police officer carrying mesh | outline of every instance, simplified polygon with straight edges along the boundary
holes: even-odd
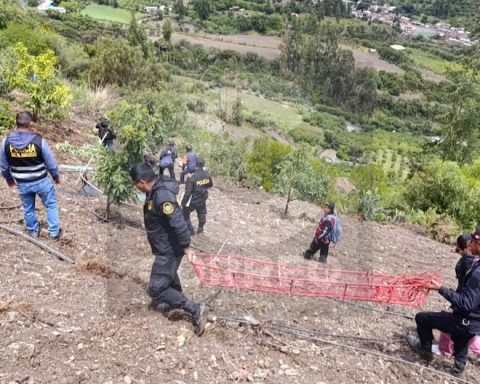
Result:
[[[150,165],[145,163],[139,163],[131,168],[130,175],[136,188],[147,195],[144,207],[144,221],[148,240],[155,258],[151,272],[148,289],[148,293],[152,300],[150,307],[161,312],[166,312],[172,309],[180,308],[191,314],[196,335],[200,336],[203,332],[206,322],[206,306],[186,298],[182,293],[182,288],[177,271],[183,258],[184,254],[191,254],[190,246],[190,237],[187,226],[176,198],[179,188],[175,180],[163,175],[156,176],[154,171]]]
[[[195,234],[190,218],[190,214],[194,211],[197,211],[198,221],[198,228],[197,233],[199,234],[203,232],[206,221],[207,208],[206,207],[206,201],[208,198],[208,189],[214,185],[211,177],[207,171],[203,169],[205,162],[201,157],[196,160],[197,169],[190,178],[186,182],[185,192],[181,204],[183,211],[184,217],[187,223],[191,235]]]

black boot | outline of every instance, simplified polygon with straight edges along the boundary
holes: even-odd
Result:
[[[192,318],[192,322],[194,326],[195,335],[200,336],[203,334],[207,321],[206,315],[207,309],[205,304],[199,303],[194,302],[190,300],[186,300],[182,307],[185,311],[191,314]]]
[[[461,377],[464,375],[465,369],[465,364],[455,360],[454,365],[449,372],[453,375],[457,377]]]
[[[156,300],[152,300],[148,307],[149,309],[157,311],[162,313],[166,313],[174,309],[174,307],[167,303],[155,301]]]
[[[303,253],[303,257],[308,260],[312,259],[312,257],[313,255],[311,250],[309,249],[308,249]]]
[[[327,256],[323,255],[320,255],[319,260],[317,260],[321,263],[326,264],[327,262]]]
[[[203,227],[201,227],[199,226],[197,230],[197,234],[200,234],[204,232],[204,231]]]
[[[433,361],[434,357],[432,352],[431,351],[424,348],[423,347],[418,337],[417,337],[413,335],[408,335],[407,338],[407,342],[408,344],[412,349],[414,351],[419,355],[426,361],[429,362]]]

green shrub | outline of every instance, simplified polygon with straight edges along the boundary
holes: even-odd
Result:
[[[188,110],[189,110],[196,113],[202,113],[206,112],[207,107],[205,102],[203,99],[199,98],[196,98],[198,99],[188,101],[187,104],[187,106]]]
[[[300,143],[307,143],[314,146],[318,145],[322,145],[324,141],[324,136],[322,131],[318,129],[314,130],[313,128],[306,124],[302,124],[289,131],[289,135],[292,137],[295,142]]]
[[[445,214],[449,215],[465,226],[469,227],[477,223],[480,211],[480,205],[479,201],[480,193],[480,186],[470,187],[466,176],[462,173],[460,168],[457,163],[448,161],[435,160],[414,176],[410,182],[406,194],[406,199],[414,209],[425,211],[429,209],[433,209],[440,214]]]
[[[255,140],[252,150],[247,156],[247,170],[250,175],[257,177],[261,180],[261,185],[265,190],[270,191],[273,189],[275,183],[274,179],[278,172],[278,166],[292,150],[290,146],[277,142],[271,139],[263,138]]]
[[[343,131],[345,128],[345,120],[341,117],[336,116],[329,113],[323,112],[314,112],[308,115],[303,116],[303,121],[315,126],[319,127],[325,130],[338,131]]]
[[[10,103],[6,102],[0,102],[0,134],[14,127],[15,123],[15,114],[12,108]]]

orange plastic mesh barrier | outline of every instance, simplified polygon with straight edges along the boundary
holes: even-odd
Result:
[[[430,283],[432,278],[439,280],[439,276],[433,273],[412,274],[399,276],[383,274],[371,271],[349,271],[302,267],[288,264],[281,264],[269,261],[220,254],[198,253],[190,259],[201,282],[206,285],[282,294],[294,296],[302,296],[323,297],[376,302],[414,306],[421,306],[427,298],[429,291],[425,286]]]

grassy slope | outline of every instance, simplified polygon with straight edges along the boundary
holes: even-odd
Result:
[[[438,74],[445,74],[448,70],[455,69],[460,69],[461,65],[457,63],[451,62],[443,59],[427,51],[421,49],[413,48],[409,48],[410,53],[409,56],[413,61],[416,66],[423,68],[428,69]]]
[[[131,19],[131,12],[125,9],[119,8],[114,8],[109,6],[94,4],[90,4],[82,10],[82,14],[85,14],[95,19],[128,24]],[[137,20],[144,15],[136,13]]]

